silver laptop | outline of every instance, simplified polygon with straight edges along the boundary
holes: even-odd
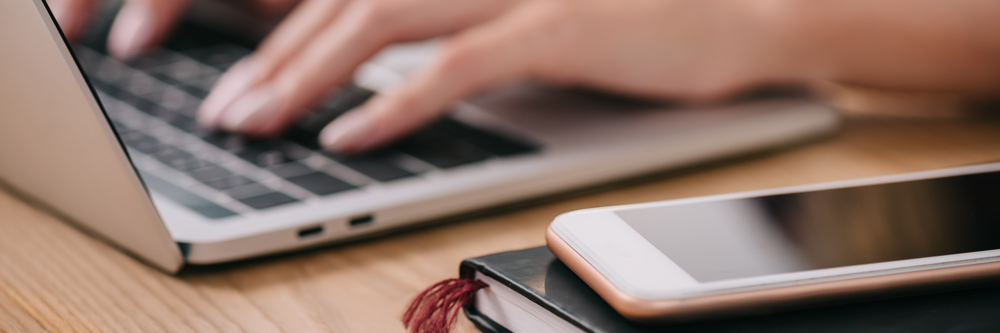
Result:
[[[162,270],[175,273],[184,263],[211,264],[341,241],[429,220],[732,155],[781,146],[830,133],[839,124],[836,112],[822,105],[799,99],[761,100],[723,107],[696,109],[675,108],[521,84],[498,89],[457,104],[447,117],[381,150],[360,156],[343,156],[319,150],[315,133],[330,120],[405,77],[407,70],[433,51],[433,45],[398,47],[362,67],[352,84],[344,87],[280,137],[261,141],[198,128],[193,119],[199,103],[226,67],[251,51],[252,46],[192,24],[183,26],[161,52],[126,64],[106,56],[98,37],[73,48],[66,44],[42,0],[0,0],[0,145],[0,178],[8,187],[47,206],[83,228]]]

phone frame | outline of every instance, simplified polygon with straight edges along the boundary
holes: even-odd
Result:
[[[638,204],[579,210],[560,215],[550,224],[546,237],[549,247],[560,259],[618,311],[630,319],[647,322],[677,321],[728,314],[771,311],[783,308],[846,300],[859,297],[882,297],[970,285],[1000,282],[1000,249],[776,274],[707,282],[699,282],[690,276],[616,215],[615,211],[738,199],[803,192],[902,182],[1000,171],[1000,162],[971,166],[851,180]]]

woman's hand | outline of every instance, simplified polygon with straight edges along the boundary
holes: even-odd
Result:
[[[751,1],[725,0],[473,0],[306,0],[267,38],[257,51],[225,74],[201,107],[199,119],[203,125],[255,135],[276,135],[329,92],[349,79],[357,66],[390,43],[446,36],[437,57],[396,90],[380,95],[336,120],[321,132],[320,140],[323,147],[343,152],[358,152],[386,143],[443,114],[454,101],[482,89],[520,78],[530,78],[559,84],[582,85],[641,96],[697,100],[717,98],[753,84],[794,80],[795,64],[780,55],[782,45],[769,45],[761,38],[766,25],[756,21]]]
[[[319,136],[325,148],[349,153],[369,149],[393,140],[441,115],[456,100],[480,90],[524,77],[564,85],[579,85],[639,96],[697,101],[716,99],[752,86],[771,83],[813,85],[828,82],[902,90],[941,91],[965,95],[996,95],[1000,90],[1000,4],[993,0],[851,0],[829,1],[762,0],[303,0],[253,55],[240,62],[225,74],[200,108],[199,121],[206,126],[255,135],[275,135],[333,89],[347,81],[358,66],[382,48],[393,43],[444,37],[439,55],[395,90],[383,93],[334,121]],[[122,58],[132,57],[149,48],[164,36],[190,0],[128,0],[115,22],[109,41],[111,53]],[[70,37],[77,35],[97,0],[50,0],[61,25]],[[243,2],[267,9],[287,8],[299,0],[248,0]]]

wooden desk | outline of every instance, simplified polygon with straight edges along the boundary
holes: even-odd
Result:
[[[421,289],[442,279],[456,276],[458,263],[464,258],[544,244],[543,231],[554,216],[562,212],[582,208],[658,200],[924,170],[1000,160],[1000,121],[852,119],[838,136],[828,140],[767,155],[688,172],[645,183],[539,205],[506,213],[426,228],[367,241],[217,267],[193,269],[171,277],[146,266],[8,194],[0,191],[0,332],[39,331],[84,332],[403,332],[398,318],[408,300]],[[476,331],[463,317],[458,331]]]

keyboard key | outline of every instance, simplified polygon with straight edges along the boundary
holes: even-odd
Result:
[[[126,125],[125,124],[113,119],[112,122],[114,128],[119,137],[120,136],[130,135],[136,131],[130,128]]]
[[[191,171],[189,173],[192,177],[202,182],[205,182],[229,176],[233,173],[228,170],[223,168],[216,165],[210,165],[208,166]]]
[[[358,107],[372,97],[375,93],[370,90],[353,85],[347,85],[339,90],[338,92],[329,98],[312,112],[306,115],[297,123],[297,127],[311,133],[318,133],[329,123],[344,113]]]
[[[177,113],[168,122],[175,127],[185,132],[190,133],[194,133],[198,132],[201,128],[195,119],[191,117]]]
[[[298,176],[315,171],[310,168],[302,164],[294,162],[290,162],[270,169],[272,173],[282,178],[288,178]]]
[[[119,90],[118,96],[115,97],[133,107],[138,110],[151,115],[156,116],[160,110],[164,108],[148,100],[131,94],[123,90]]]
[[[178,117],[183,116],[175,112],[158,106],[154,106],[144,113],[146,113],[165,122],[170,123],[175,122]]]
[[[165,88],[164,84],[150,76],[140,72],[139,71],[126,80],[123,80],[119,83],[121,87],[125,89],[132,94],[138,96],[144,96],[161,91]]]
[[[184,115],[188,117],[193,118],[197,117],[199,106],[200,108],[200,100],[198,103],[188,104],[182,106],[173,111],[177,112],[179,114]]]
[[[463,139],[476,146],[484,149],[495,155],[504,157],[509,156],[534,152],[538,150],[540,146],[522,140],[516,139],[500,134],[476,128],[456,120],[448,118],[443,118],[431,126],[434,128]]]
[[[216,68],[223,72],[225,72],[229,70],[234,64],[235,66],[235,62],[231,63],[225,63],[217,65],[214,67]]]
[[[237,175],[233,175],[225,178],[222,178],[206,182],[204,183],[220,191],[225,190],[239,186],[246,185],[254,183],[253,181],[245,177]]]
[[[261,167],[268,167],[305,158],[311,154],[311,151],[302,149],[282,140],[273,140],[271,141],[259,141],[246,143],[243,148],[236,154],[240,157],[247,161],[255,164]]]
[[[310,132],[297,127],[294,127],[287,130],[282,136],[284,138],[301,146],[311,150],[320,150],[321,148],[318,142],[318,132]]]
[[[149,75],[171,86],[176,86],[183,85],[183,83],[178,81],[174,78],[166,74],[158,72],[150,72]]]
[[[149,138],[153,138],[146,135],[146,134],[135,131],[130,131],[132,132],[124,133],[119,133],[123,142],[127,144],[132,141],[145,140],[143,139]]]
[[[238,200],[247,205],[256,209],[264,209],[286,204],[296,202],[297,200],[285,194],[278,192],[273,192]]]
[[[342,113],[361,105],[369,99],[374,96],[375,92],[371,90],[352,84],[347,84],[336,94],[329,99],[325,100],[323,104],[327,109],[336,110]]]
[[[175,148],[169,148],[157,152],[152,156],[166,165],[183,164],[190,160],[195,159],[193,155],[185,151],[180,150]]]
[[[208,91],[198,87],[187,85],[179,86],[177,87],[191,95],[200,99],[204,99],[208,95]],[[199,84],[197,81],[195,84]]]
[[[202,91],[211,91],[215,84],[221,77],[221,75],[211,75],[199,79],[194,83],[190,85]],[[205,96],[200,96],[203,98]]]
[[[196,110],[201,103],[200,99],[180,89],[170,87],[164,90],[158,101],[164,109],[165,108],[176,111],[185,110]],[[195,116],[195,113],[189,113],[188,116]]]
[[[104,59],[104,56],[90,48],[85,46],[74,47],[74,52],[78,61],[85,70],[87,72],[93,71],[95,66]]]
[[[183,57],[176,53],[167,50],[164,50],[140,57],[129,62],[130,66],[140,70],[145,70],[163,66],[177,62],[183,59]]]
[[[245,145],[245,141],[243,137],[239,135],[218,131],[208,131],[206,132],[198,132],[199,136],[205,141],[221,149],[229,151],[236,151],[242,149]]]
[[[313,154],[313,151],[304,148],[287,141],[282,140],[281,144],[280,144],[278,149],[284,154],[287,159],[292,160],[299,160],[307,158]]]
[[[256,196],[261,195],[267,193],[273,192],[273,190],[261,184],[256,183],[252,183],[233,188],[225,191],[225,193],[237,200]]]
[[[163,67],[157,68],[157,72],[162,73],[178,81],[186,84],[192,82],[201,77],[208,75],[216,74],[217,70],[198,63],[191,60],[185,59]]]
[[[448,168],[480,161],[490,158],[490,154],[484,150],[454,136],[430,128],[426,128],[398,142],[393,145],[396,149],[426,162],[439,168]]]
[[[107,95],[115,98],[121,100],[122,98],[122,94],[128,94],[130,98],[132,94],[129,94],[125,91],[110,84],[99,80],[91,80],[90,83],[99,91]]]
[[[157,152],[153,156],[154,158],[176,170],[185,172],[212,166],[212,163],[199,159],[190,153],[182,150],[171,147]]]
[[[143,181],[150,191],[157,193],[208,218],[215,219],[223,218],[237,215],[236,213],[226,208],[212,202],[170,183],[162,179],[147,173],[140,173],[141,177]]]
[[[335,154],[336,153],[324,152],[323,154],[345,166],[365,175],[377,181],[385,182],[413,176],[416,174],[399,167],[390,162],[392,152],[381,151],[376,153],[359,156],[354,156],[346,157]]]
[[[199,100],[206,97],[211,86],[203,87],[204,83],[202,82],[206,78],[198,78],[186,81],[180,81],[176,78],[163,73],[157,73],[150,73],[150,77],[154,77],[159,80],[169,85],[170,89],[178,91],[182,91],[190,95]],[[210,78],[218,79],[218,76],[211,76]],[[160,95],[158,96],[162,97],[165,95]]]
[[[109,58],[104,58],[106,59],[96,66],[97,70],[93,73],[93,77],[97,78],[97,79],[107,83],[115,83],[123,78],[129,77],[135,70],[131,69],[126,65],[116,60]]]
[[[192,24],[188,23],[177,26],[169,39],[164,44],[166,48],[179,52],[186,55],[191,51],[207,47],[226,43],[231,39],[210,29],[206,29],[198,24]]]
[[[143,153],[147,154],[151,154],[163,149],[169,148],[171,147],[154,138],[138,132],[133,132],[122,136],[121,139],[126,145]]]
[[[140,151],[146,154],[151,154],[156,152],[162,149],[166,149],[168,146],[159,140],[153,139],[148,140],[131,141],[131,143],[127,142],[125,144],[133,149]]]
[[[204,168],[212,165],[212,163],[192,157],[192,158],[181,160],[175,160],[171,161],[168,165],[178,171],[187,172],[193,170]]]
[[[161,108],[154,103],[141,97],[136,96],[124,89],[107,83],[95,80],[91,82],[94,87],[105,94],[121,101],[143,112],[149,113],[159,108]]]
[[[265,149],[270,147],[259,147],[249,146],[241,150],[237,155],[247,161],[256,165],[264,168],[285,163],[287,160],[283,153],[277,150]]]
[[[355,188],[354,186],[338,179],[321,172],[313,172],[298,176],[287,178],[288,181],[318,195],[327,195]]]
[[[249,49],[234,44],[226,43],[187,51],[184,53],[188,56],[210,66],[225,67],[252,53]]]

